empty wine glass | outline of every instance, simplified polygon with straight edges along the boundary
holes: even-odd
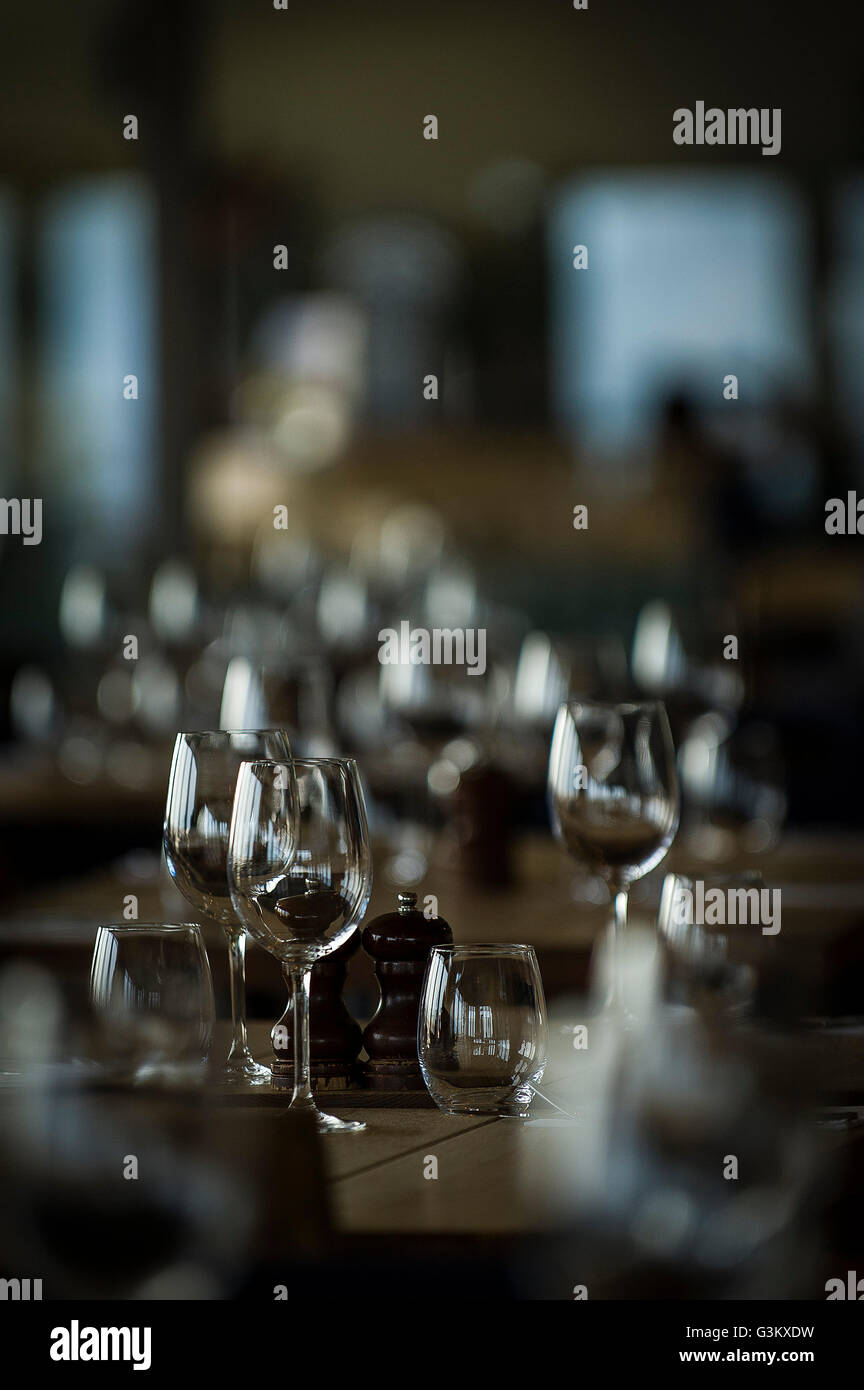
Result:
[[[295,656],[291,661],[273,658],[263,663],[238,655],[231,658],[224,676],[219,724],[224,728],[261,727],[278,727],[284,731],[291,730],[291,742],[297,755],[328,756],[334,748],[329,716],[329,674],[324,663],[306,655]]]
[[[553,828],[557,838],[577,861],[606,880],[614,910],[610,939],[612,963],[606,1009],[621,1009],[614,948],[626,928],[628,895],[631,883],[651,871],[666,855],[678,828],[679,799],[673,742],[665,709],[661,702],[610,704],[567,702],[560,707],[553,732],[548,773],[548,797]]]
[[[448,1114],[489,1114],[525,1118],[547,1061],[547,1028],[545,998],[534,948],[526,945],[445,945],[431,949],[421,994],[418,1024],[418,1055],[425,1084],[437,1106]]]
[[[674,1002],[690,1004],[699,999],[727,1012],[739,1013],[750,1003],[755,987],[756,973],[741,951],[735,951],[727,924],[743,928],[751,919],[754,924],[760,922],[759,905],[764,886],[763,875],[758,871],[692,877],[669,873],[664,878],[656,924],[666,952],[667,991]],[[725,904],[722,913],[715,908],[718,900]]]
[[[363,794],[356,763],[351,759],[320,759],[245,762],[239,772],[229,839],[228,873],[233,902],[251,935],[281,963],[292,994],[294,1045],[294,1089],[289,1108],[311,1112],[321,1133],[365,1128],[361,1122],[346,1122],[319,1112],[313,1099],[310,1076],[309,999],[311,969],[317,959],[337,950],[360,925],[371,893],[372,861]]]
[[[112,1062],[121,1066],[137,1081],[178,1078],[199,1073],[206,1060],[212,1036],[214,1008],[210,967],[199,927],[190,924],[174,925],[134,923],[99,927],[91,964],[90,998],[103,1026],[103,1038]]]
[[[291,757],[287,735],[278,729],[181,733],[176,736],[167,799],[163,838],[167,866],[173,880],[189,902],[224,928],[228,938],[232,1017],[232,1043],[220,1080],[229,1085],[270,1084],[271,1070],[256,1063],[248,1050],[246,1027],[245,971],[246,933],[232,903],[227,880],[228,835],[238,769],[245,758]]]

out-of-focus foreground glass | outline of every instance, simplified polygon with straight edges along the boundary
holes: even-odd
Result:
[[[102,1041],[109,1068],[138,1082],[180,1080],[199,1075],[207,1059],[213,1032],[214,1006],[210,966],[199,927],[192,925],[137,924],[99,927],[92,958],[90,996],[102,1026]]]
[[[667,994],[677,1003],[709,1005],[722,1011],[741,1012],[752,1000],[756,980],[754,968],[742,959],[743,952],[733,950],[728,927],[735,933],[762,931],[761,905],[764,880],[759,871],[743,871],[739,873],[693,878],[678,874],[666,874],[662,887],[658,916],[658,928],[667,953]]]

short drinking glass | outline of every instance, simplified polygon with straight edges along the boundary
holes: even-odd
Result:
[[[90,998],[102,1027],[102,1044],[111,1065],[136,1082],[192,1079],[202,1072],[210,1048],[214,1018],[213,988],[209,964],[200,929],[194,925],[137,924],[102,926],[97,933],[91,965]]]
[[[547,1061],[546,1005],[535,951],[528,945],[443,945],[432,948],[424,977],[418,1020],[418,1054],[424,1081],[437,1107],[449,1114],[492,1114],[525,1118]]]

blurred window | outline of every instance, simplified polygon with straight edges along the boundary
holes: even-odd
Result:
[[[0,493],[5,497],[15,489],[15,463],[18,445],[14,403],[17,377],[15,343],[15,254],[17,230],[17,219],[14,200],[0,190]]]
[[[135,177],[118,175],[66,184],[47,199],[41,219],[37,269],[40,299],[40,424],[39,457],[40,487],[56,516],[60,511],[71,525],[85,523],[92,539],[94,531],[123,540],[130,527],[139,535],[152,515],[157,393],[154,309],[156,301],[156,229],[153,197],[146,185]],[[132,398],[133,385],[124,380],[137,377],[137,399]]]
[[[843,423],[850,432],[860,458],[864,450],[864,396],[861,389],[861,364],[864,359],[864,177],[858,176],[847,181],[837,190],[834,205],[835,248],[836,252],[831,289],[831,307],[838,403]]]
[[[723,377],[734,373],[739,379],[739,398],[756,405],[782,395],[808,392],[813,374],[807,318],[809,259],[806,210],[799,194],[779,177],[749,174],[698,175],[689,170],[683,177],[668,173],[604,175],[570,183],[557,195],[550,221],[554,406],[557,419],[588,454],[646,456],[663,402],[673,393],[685,390],[696,403],[722,408]],[[588,269],[573,269],[573,247],[587,246]]]

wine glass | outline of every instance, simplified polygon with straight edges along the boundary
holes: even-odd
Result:
[[[253,938],[280,961],[291,990],[294,1028],[294,1089],[289,1107],[313,1114],[320,1133],[364,1129],[361,1122],[346,1122],[318,1111],[312,1095],[310,1076],[309,998],[311,968],[317,959],[337,950],[359,926],[368,903],[372,881],[372,861],[363,794],[355,761],[351,759],[309,758],[284,761],[264,760],[244,763],[239,772],[229,839],[228,874],[233,902]]]
[[[610,986],[605,1008],[621,1010],[615,958],[616,947],[626,927],[628,894],[631,883],[647,874],[665,857],[678,829],[679,799],[673,742],[664,705],[660,702],[613,704],[567,702],[560,707],[553,732],[548,773],[548,796],[554,834],[574,858],[607,881],[614,911],[610,940]]]
[[[271,1070],[255,1062],[248,1049],[246,1027],[245,970],[246,933],[232,903],[227,880],[228,835],[238,770],[244,759],[291,756],[286,733],[276,730],[178,733],[175,743],[167,798],[163,840],[168,871],[185,898],[204,914],[222,925],[228,937],[232,1017],[232,1042],[220,1080],[229,1085],[269,1085]]]
[[[735,1015],[740,1014],[752,1001],[756,983],[756,971],[726,929],[726,911],[722,914],[719,931],[716,922],[699,915],[697,886],[700,882],[704,901],[715,902],[718,891],[726,902],[734,902],[735,908],[729,915],[729,923],[746,923],[749,907],[742,904],[740,917],[736,906],[742,897],[749,903],[751,894],[755,894],[757,905],[764,887],[763,875],[756,869],[729,874],[713,874],[697,878],[667,872],[662,887],[657,920],[658,931],[665,948],[667,991],[673,1002],[688,1004],[698,1001]],[[759,921],[758,906],[753,920]]]

